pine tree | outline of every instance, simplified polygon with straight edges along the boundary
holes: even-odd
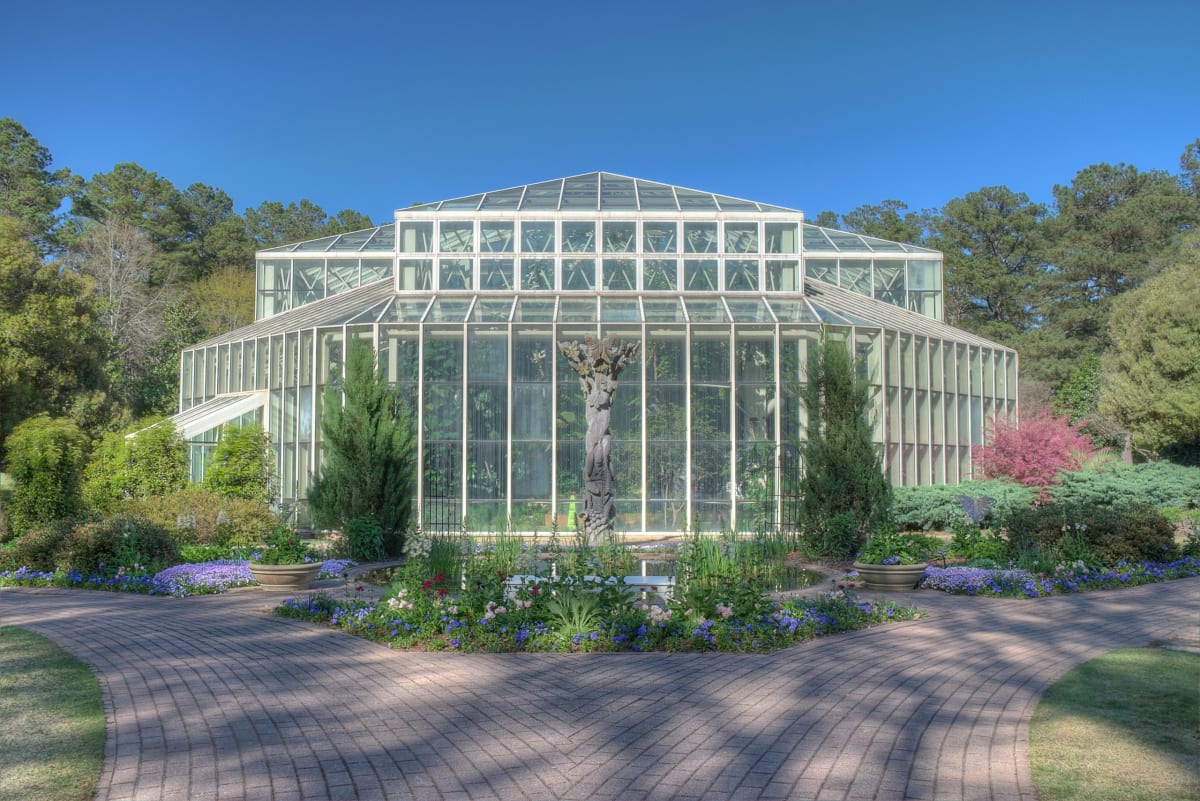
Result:
[[[416,433],[407,402],[397,389],[389,385],[383,368],[375,366],[373,348],[358,340],[350,343],[342,387],[332,386],[325,391],[321,424],[323,439],[323,462],[309,490],[308,499],[314,522],[321,526],[344,529],[350,521],[363,517],[374,518],[383,530],[384,547],[389,555],[399,555],[404,533],[412,521],[415,484]]]
[[[823,555],[840,558],[852,555],[860,540],[876,525],[889,517],[891,502],[891,487],[882,472],[880,454],[872,439],[872,429],[869,419],[870,397],[869,382],[856,376],[852,357],[843,342],[829,340],[824,334],[821,342],[811,353],[807,371],[807,382],[800,395],[807,417],[807,440],[803,447],[803,473],[800,483],[800,517],[806,536]]]

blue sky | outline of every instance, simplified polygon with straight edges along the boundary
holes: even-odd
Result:
[[[733,2],[477,2],[470,0],[317,3],[214,0],[205,4],[2,0],[6,44],[0,51],[0,115],[16,118],[65,166],[86,177],[132,160],[183,188],[196,181],[223,188],[241,209],[267,201],[313,200],[330,213],[350,207],[384,223],[398,207],[601,169],[816,212],[898,199],[913,208],[934,207],[984,186],[1003,184],[1043,202],[1086,165],[1104,161],[1175,172],[1184,146],[1200,136],[1200,8],[1193,0],[885,3]]]

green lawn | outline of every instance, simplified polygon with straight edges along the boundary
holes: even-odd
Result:
[[[45,638],[20,628],[0,627],[0,735],[0,801],[84,801],[93,797],[102,764],[105,733],[105,720],[98,681],[88,667]]]
[[[1073,669],[1047,692],[1032,719],[1030,755],[1033,780],[1042,801],[1192,801],[1200,795],[1200,655],[1153,648],[1126,648],[1113,651]]]

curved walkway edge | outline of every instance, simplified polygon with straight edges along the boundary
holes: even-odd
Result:
[[[928,615],[920,620],[829,637],[768,655],[696,654],[493,655],[397,652],[343,633],[270,616],[275,599],[253,591],[183,599],[66,590],[10,588],[0,590],[0,622],[45,634],[94,668],[103,688],[108,724],[98,801],[401,799],[452,801],[583,799],[944,799],[1035,801],[1028,759],[1029,717],[1045,689],[1071,668],[1114,647],[1183,641],[1194,645],[1200,628],[1200,577],[1134,588],[1028,601],[907,593]]]

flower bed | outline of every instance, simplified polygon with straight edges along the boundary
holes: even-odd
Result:
[[[228,589],[255,584],[246,560],[216,560],[208,562],[180,564],[163,570],[152,576],[133,576],[121,574],[115,577],[99,576],[85,576],[77,570],[62,570],[51,572],[29,570],[25,568],[0,572],[0,586],[45,586],[132,592],[154,595],[169,595],[177,597],[224,592]],[[339,578],[347,569],[358,564],[350,560],[324,560],[318,579]]]
[[[939,590],[954,594],[1036,598],[1050,595],[1133,586],[1167,580],[1200,575],[1200,558],[1186,557],[1169,562],[1121,563],[1111,568],[1093,568],[1080,563],[1058,566],[1053,573],[1036,575],[1028,571],[1015,569],[1003,570],[960,566],[943,568],[928,566],[919,588]]]
[[[914,607],[860,600],[852,592],[836,591],[813,598],[793,599],[739,616],[734,605],[719,603],[707,614],[634,602],[589,611],[583,608],[564,613],[534,599],[509,601],[506,606],[490,600],[480,613],[448,595],[438,595],[439,586],[425,587],[426,596],[412,597],[403,592],[381,603],[338,600],[319,592],[304,599],[288,599],[275,612],[282,616],[329,625],[398,648],[500,652],[692,651],[767,652],[820,636],[920,616]]]

